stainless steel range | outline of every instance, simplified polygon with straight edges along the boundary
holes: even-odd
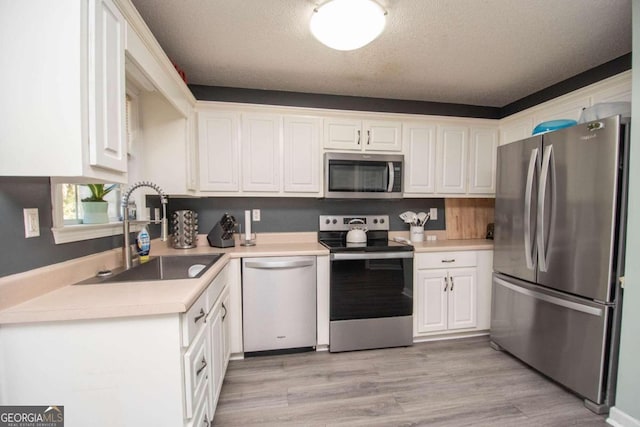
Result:
[[[412,345],[413,325],[412,317],[413,305],[413,246],[388,240],[389,220],[388,215],[354,215],[348,216],[322,215],[319,220],[318,241],[330,250],[330,351],[333,352]],[[354,225],[367,229],[366,243],[347,243],[347,234]]]

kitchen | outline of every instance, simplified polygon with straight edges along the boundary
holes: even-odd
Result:
[[[3,204],[8,211],[5,216],[15,219],[6,223],[8,239],[6,245],[11,251],[5,250],[2,271],[3,275],[18,274],[27,270],[76,258],[92,253],[98,253],[120,247],[121,243],[116,237],[91,240],[87,242],[66,243],[57,247],[48,233],[44,241],[46,228],[55,223],[51,213],[49,180],[38,176],[83,176],[103,179],[107,177],[92,176],[90,171],[78,172],[72,170],[71,166],[65,170],[59,169],[77,157],[71,146],[67,149],[49,153],[43,147],[43,152],[54,160],[48,164],[42,164],[43,173],[26,172],[29,166],[26,162],[10,161],[23,158],[17,148],[4,157],[3,170],[14,171],[7,176],[25,176],[30,178],[3,178],[2,187]],[[177,135],[178,147],[158,144],[142,153],[130,153],[130,159],[138,155],[144,157],[144,163],[136,170],[130,170],[129,183],[139,180],[150,180],[160,185],[167,194],[209,196],[220,197],[224,192],[209,190],[205,193],[190,193],[190,179],[204,183],[203,178],[219,178],[214,175],[203,175],[203,167],[190,169],[189,164],[199,166],[197,162],[203,160],[195,158],[189,163],[188,158],[192,153],[188,146],[188,141],[194,142],[196,138],[186,139],[180,132],[185,133],[184,123],[192,114],[187,107],[190,95],[174,90],[177,85],[174,76],[166,77],[167,68],[162,69],[158,64],[166,65],[162,62],[150,60],[146,49],[154,42],[139,36],[145,32],[138,28],[141,24],[135,21],[140,41],[127,32],[127,48],[133,53],[128,57],[137,67],[127,67],[127,78],[135,80],[144,88],[144,76],[149,77],[154,84],[164,83],[162,97],[170,100],[162,102],[158,93],[139,96],[141,104],[154,106],[156,111],[142,110],[143,122],[147,124],[156,122],[160,125],[153,129],[145,129],[145,136],[163,142]],[[209,203],[210,198],[170,198],[170,210],[186,208],[193,209],[200,213],[200,232],[205,234],[228,206],[239,219],[244,209],[262,209],[262,221],[254,224],[259,237],[261,232],[308,232],[317,231],[318,214],[380,214],[381,209],[390,216],[391,232],[405,232],[409,230],[396,216],[406,210],[436,208],[441,221],[451,196],[461,195],[450,190],[442,191],[419,189],[413,190],[420,201],[413,204],[410,197],[405,197],[399,206],[386,202],[373,203],[363,206],[354,201],[348,201],[357,211],[341,202],[313,197],[289,197],[282,199],[286,194],[281,190],[275,190],[268,200],[256,202],[254,197],[264,194],[253,187],[243,193],[243,197],[227,197],[214,204]],[[258,119],[267,115],[289,115],[299,107],[274,107],[254,105],[221,105],[199,104],[198,108],[214,115],[225,115],[233,123],[238,114],[251,114]],[[30,208],[39,205],[42,239],[25,239],[22,227],[22,208]],[[490,119],[436,118],[444,121],[431,130],[436,133],[445,127],[485,130]],[[625,334],[623,330],[621,361],[622,368],[632,369],[628,375],[622,375],[618,397],[623,405],[625,396],[633,402],[633,381],[625,383],[626,378],[633,378],[634,364],[625,359]],[[361,121],[385,121],[390,115],[365,111],[361,113],[331,111],[330,118],[358,117]],[[614,91],[619,86],[629,88],[631,72],[615,80],[608,80],[592,91]],[[508,119],[501,122],[499,131],[517,130],[520,121],[533,118],[525,113],[513,117],[510,128]],[[428,221],[427,236],[432,225],[434,230],[446,233],[450,221],[440,223]],[[415,115],[404,113],[407,115],[393,115],[395,119],[403,122],[416,119]],[[624,306],[633,306],[633,287],[630,285]],[[308,111],[323,118],[328,112],[316,108]],[[586,96],[592,96],[591,92],[577,93],[570,101]],[[186,128],[188,132],[198,133],[199,129],[195,126]],[[286,208],[292,208],[297,214],[289,216]],[[633,414],[632,405],[626,405],[626,412]],[[158,252],[158,244],[154,243],[151,253]],[[326,212],[328,208],[339,208],[339,212]],[[36,138],[48,139],[50,135],[36,135]],[[42,112],[42,117],[46,117],[53,108]],[[136,19],[136,15],[132,13],[126,20]],[[18,89],[7,88],[6,93],[12,93]],[[633,219],[633,201],[631,201],[631,212],[629,216]],[[216,164],[215,172],[225,169]],[[426,200],[422,196],[428,193],[433,194]],[[14,112],[6,112],[16,121]],[[229,161],[228,165],[240,165],[238,158],[238,163]],[[627,283],[631,281],[632,275],[627,273]],[[136,68],[144,70],[140,75],[135,72]],[[143,207],[143,201],[138,201],[138,206]],[[38,117],[37,111],[32,111],[33,116]],[[465,188],[464,197],[470,196]],[[631,175],[631,188],[635,183]],[[66,17],[59,16],[62,23]],[[432,196],[439,193],[445,197]],[[244,93],[239,91],[235,96]],[[504,136],[501,132],[501,143]],[[6,141],[3,136],[3,147]],[[24,88],[27,92],[32,89]]]

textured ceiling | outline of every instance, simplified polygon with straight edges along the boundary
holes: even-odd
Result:
[[[362,49],[348,52],[334,51],[318,43],[307,27],[314,7],[320,0],[131,0],[169,57],[185,70],[189,83],[207,85],[455,103],[500,107],[575,75],[631,52],[631,0],[380,0],[388,13],[387,27],[379,38]]]

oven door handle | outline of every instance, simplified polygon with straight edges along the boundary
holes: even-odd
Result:
[[[345,253],[330,253],[330,260],[357,260],[380,259],[406,259],[413,258],[413,251],[404,251],[400,252],[367,252]]]

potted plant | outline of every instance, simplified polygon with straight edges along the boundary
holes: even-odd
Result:
[[[96,224],[107,223],[109,222],[108,211],[108,202],[104,200],[104,197],[118,186],[115,184],[110,185],[100,184],[86,184],[91,193],[91,196],[82,199],[83,212],[83,224]]]

